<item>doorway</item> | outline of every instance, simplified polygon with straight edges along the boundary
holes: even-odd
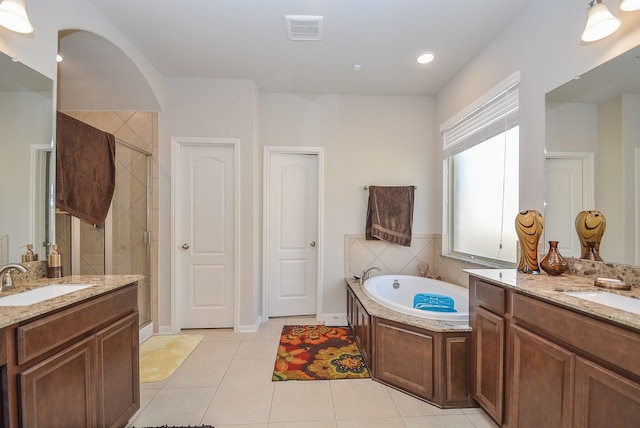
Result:
[[[264,158],[264,179],[263,228],[264,240],[263,281],[263,312],[267,318],[274,317],[308,315],[318,315],[322,313],[322,186],[323,152],[321,148],[292,147],[265,147]]]

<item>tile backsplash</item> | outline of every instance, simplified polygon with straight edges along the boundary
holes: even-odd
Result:
[[[426,262],[430,268],[430,273],[438,275],[445,281],[468,287],[468,275],[461,269],[482,267],[472,263],[450,258],[441,257],[442,236],[438,234],[414,234],[410,248],[378,240],[366,240],[364,234],[353,235],[345,235],[345,277],[350,277],[361,274],[365,269],[374,266],[381,268],[382,272],[373,272],[373,275],[388,274],[419,275],[418,266],[421,262]]]

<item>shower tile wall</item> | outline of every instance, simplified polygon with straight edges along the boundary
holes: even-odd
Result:
[[[158,265],[157,250],[158,246],[157,233],[152,232],[158,230],[158,216],[159,208],[157,191],[158,187],[158,150],[157,113],[128,111],[66,111],[65,113],[92,126],[115,135],[116,138],[142,150],[152,153],[151,166],[151,212],[150,290],[147,290],[147,284],[140,284],[139,293],[140,320],[158,320],[158,281],[157,277]],[[127,233],[131,227],[141,227],[141,217],[147,212],[146,199],[140,193],[142,188],[137,184],[147,180],[141,176],[143,157],[132,151],[125,153],[122,149],[117,157],[117,180],[127,180],[118,184],[129,190],[126,194],[117,195],[114,201],[113,218],[114,242],[122,241],[117,236]],[[136,268],[136,253],[145,250],[141,242],[131,242],[126,248],[114,247],[113,267],[114,273],[125,272]],[[82,245],[82,254],[90,253],[91,242]],[[119,221],[125,214],[131,221]],[[116,198],[127,198],[120,201]],[[156,321],[154,328],[158,329]]]
[[[414,234],[410,248],[378,240],[366,240],[364,235],[345,235],[345,277],[349,278],[356,274],[360,274],[368,267],[376,266],[382,269],[381,274],[419,275],[418,266],[421,262],[426,262],[430,268],[430,272],[439,276],[446,281],[468,287],[468,275],[461,271],[467,268],[480,268],[481,266],[475,264],[441,256],[442,236],[438,234]]]

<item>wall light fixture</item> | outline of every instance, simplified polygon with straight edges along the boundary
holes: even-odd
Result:
[[[19,33],[28,34],[32,33],[34,29],[27,15],[26,8],[24,0],[2,0],[0,3],[0,25],[8,29]]]
[[[612,15],[606,5],[602,3],[602,0],[592,0],[589,4],[587,23],[580,39],[585,42],[593,42],[604,38],[614,33],[619,28],[621,23],[619,19]]]
[[[635,11],[640,10],[640,0],[622,0],[622,1],[619,6],[620,10],[623,11]]]

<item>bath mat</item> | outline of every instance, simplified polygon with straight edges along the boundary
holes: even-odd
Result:
[[[369,372],[352,333],[350,327],[332,327],[321,325],[310,326],[288,325],[283,327],[272,379],[274,381],[299,380],[322,380],[370,378]]]
[[[140,382],[157,382],[167,379],[183,362],[199,343],[203,338],[203,336],[197,335],[158,335],[150,338],[140,346]]]

